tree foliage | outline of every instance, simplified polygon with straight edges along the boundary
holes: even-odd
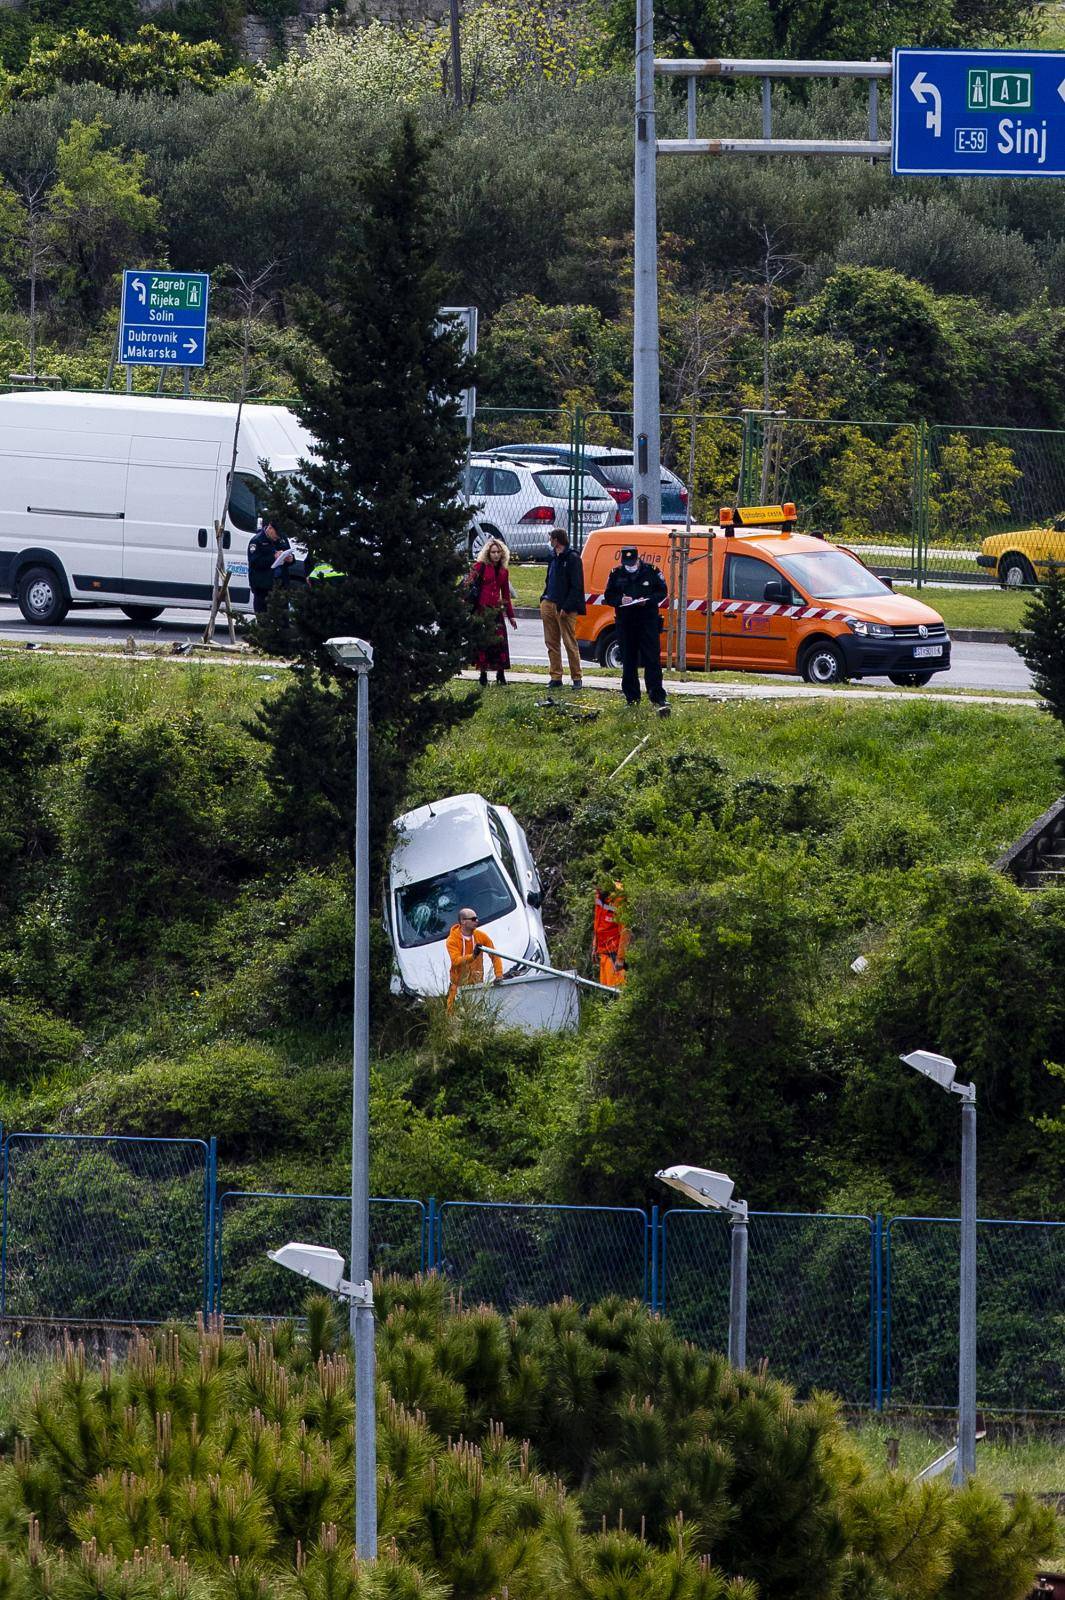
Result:
[[[1031,593],[1025,612],[1024,630],[1014,641],[1015,646],[1032,671],[1035,687],[1051,713],[1065,729],[1065,573],[1060,563],[1051,563],[1045,583]],[[1065,773],[1065,754],[1061,765]]]
[[[372,824],[378,851],[401,798],[408,766],[428,741],[463,714],[463,706],[444,691],[466,657],[471,623],[459,585],[467,515],[458,491],[464,444],[455,402],[472,375],[455,335],[436,324],[444,288],[435,264],[434,223],[424,190],[425,153],[409,122],[360,184],[363,215],[342,234],[328,299],[304,305],[304,327],[319,359],[299,366],[297,414],[316,439],[318,454],[302,465],[298,489],[274,482],[285,525],[308,549],[310,566],[326,562],[339,576],[299,591],[286,611],[279,594],[264,639],[293,658],[292,681],[262,712],[258,727],[269,748],[268,771],[285,836],[313,859],[329,859],[349,829],[352,801],[355,682],[324,649],[330,636],[366,637],[376,649],[372,681]]]
[[[110,1600],[238,1600],[272,1594],[287,1600],[487,1600],[505,1590],[532,1599],[749,1600],[780,1591],[802,1600],[1023,1600],[1054,1537],[1054,1514],[1020,1494],[1009,1508],[975,1482],[962,1491],[871,1473],[858,1458],[830,1401],[797,1404],[787,1388],[769,1377],[731,1372],[719,1357],[700,1354],[636,1305],[607,1301],[582,1313],[569,1303],[504,1319],[492,1311],[449,1309],[441,1280],[381,1284],[379,1454],[380,1561],[355,1564],[349,1531],[353,1460],[352,1364],[327,1302],[310,1301],[305,1332],[284,1323],[228,1339],[216,1328],[135,1337],[125,1363],[91,1369],[81,1348],[68,1347],[13,1420],[17,1447],[0,1470],[0,1582],[6,1595],[94,1594]]]

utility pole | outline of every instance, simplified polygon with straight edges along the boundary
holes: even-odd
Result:
[[[634,477],[634,523],[658,523],[661,519],[660,378],[657,264],[657,237],[655,87],[653,0],[637,0],[635,110],[634,226],[633,431]]]

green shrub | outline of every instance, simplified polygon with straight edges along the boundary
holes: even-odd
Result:
[[[78,1131],[115,1133],[157,1137],[218,1137],[227,1156],[246,1156],[283,1146],[301,1135],[296,1121],[302,1099],[299,1078],[287,1069],[277,1052],[255,1043],[224,1039],[186,1052],[179,1061],[151,1057],[127,1072],[95,1078],[79,1092]],[[321,1097],[321,1074],[315,1074],[314,1092]]]
[[[21,1083],[39,1077],[55,1067],[72,1061],[82,1051],[83,1039],[78,1030],[65,1020],[24,1001],[0,999],[0,1081],[7,1083]]]
[[[190,959],[198,931],[210,924],[244,878],[264,865],[257,829],[258,777],[244,745],[197,713],[165,719],[150,716],[131,724],[112,724],[87,736],[76,766],[73,798],[66,831],[67,916],[81,943],[78,954],[85,1004],[92,1006],[98,995],[123,988],[137,971],[157,966],[161,948],[177,963]]]

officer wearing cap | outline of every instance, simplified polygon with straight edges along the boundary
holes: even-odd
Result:
[[[622,690],[629,705],[637,705],[640,699],[639,667],[643,668],[647,695],[662,716],[668,716],[670,710],[663,684],[660,655],[661,622],[658,607],[667,596],[667,586],[661,572],[651,564],[641,560],[635,545],[621,548],[621,562],[611,572],[605,588],[605,602],[615,608],[618,638],[622,660]]]

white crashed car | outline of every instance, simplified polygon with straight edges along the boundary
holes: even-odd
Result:
[[[450,965],[445,942],[461,907],[472,906],[497,948],[518,959],[547,960],[547,945],[541,914],[541,884],[524,832],[508,808],[491,805],[480,794],[462,794],[424,805],[399,817],[394,824],[398,837],[389,866],[386,915],[395,958],[394,992],[410,992],[424,996],[441,996],[448,989]]]

